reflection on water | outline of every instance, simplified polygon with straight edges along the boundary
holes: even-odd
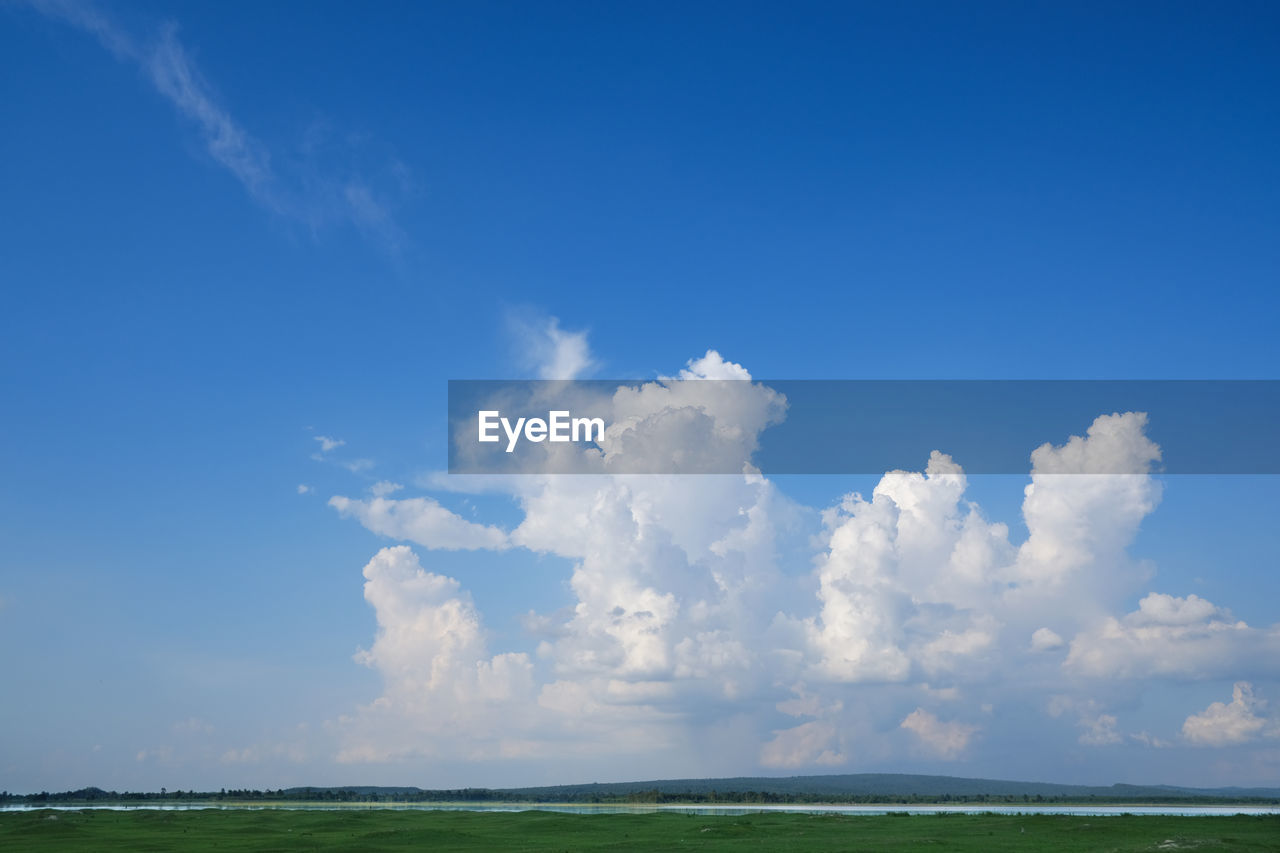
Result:
[[[763,813],[833,814],[870,816],[892,814],[934,815],[939,814],[1037,814],[1087,816],[1144,815],[1180,816],[1265,815],[1280,814],[1280,806],[1231,805],[1194,807],[1163,805],[1127,805],[1105,806],[1066,805],[910,805],[765,805],[743,806],[669,805],[636,805],[620,804],[598,805],[524,803],[487,804],[409,803],[360,803],[330,804],[312,803],[250,804],[240,805],[221,803],[148,803],[144,804],[28,805],[0,805],[0,811],[29,811],[43,809],[74,811],[94,809],[123,811],[144,810],[182,811],[195,810],[274,810],[345,811],[354,810],[511,812],[542,811],[576,814],[633,814],[673,813],[706,816],[740,816]]]

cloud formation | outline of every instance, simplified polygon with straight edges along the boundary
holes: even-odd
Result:
[[[1173,676],[1190,679],[1225,678],[1245,672],[1274,675],[1280,671],[1280,630],[1251,628],[1246,622],[1232,619],[1229,611],[1193,594],[1184,598],[1153,592],[1141,599],[1138,609],[1120,618],[1108,616],[1098,624],[1074,637],[1064,667],[1080,674],[1102,678]]]
[[[424,571],[414,553],[406,545],[381,549],[364,568],[365,597],[375,610],[379,630],[372,647],[359,653],[356,660],[381,672],[388,689],[383,696],[359,712],[365,725],[357,726],[358,736],[344,748],[340,760],[446,753],[464,737],[463,750],[471,754],[502,753],[512,707],[531,704],[533,687],[528,656],[510,653],[488,656],[480,617],[469,596],[454,579]],[[414,726],[411,736],[405,737],[404,723]],[[379,722],[393,714],[390,728]]]
[[[945,759],[955,759],[965,750],[974,734],[979,730],[977,726],[954,721],[948,722],[941,721],[937,716],[930,712],[918,707],[901,722],[900,726],[916,735],[923,746],[938,756]]]
[[[535,378],[547,380],[570,380],[582,377],[595,368],[596,364],[590,349],[587,330],[571,331],[563,329],[558,318],[530,310],[513,310],[508,311],[506,321],[507,329],[517,348],[517,357],[524,367],[532,371]]]
[[[489,650],[480,614],[459,579],[426,571],[407,547],[384,548],[366,568],[366,597],[378,613],[379,638],[361,659],[383,675],[383,695],[338,726],[346,761],[383,761],[409,753],[477,758],[647,755],[669,769],[710,743],[737,762],[727,771],[851,769],[885,761],[957,762],[1000,747],[1001,729],[981,722],[1006,707],[1032,709],[1062,749],[1118,750],[1189,744],[1230,745],[1265,730],[1249,697],[1190,717],[1182,733],[1129,729],[1134,686],[1158,679],[1219,678],[1271,668],[1277,629],[1252,629],[1206,599],[1151,591],[1152,567],[1127,553],[1140,524],[1159,504],[1162,485],[1148,474],[1100,475],[1097,470],[1141,471],[1161,458],[1142,413],[1101,413],[1081,435],[1035,449],[1021,508],[1028,535],[1019,544],[972,499],[961,462],[935,450],[920,471],[886,472],[868,496],[853,491],[820,511],[797,504],[749,465],[760,434],[786,414],[786,400],[753,380],[698,390],[698,378],[752,379],[745,368],[710,350],[672,378],[618,388],[611,399],[612,431],[594,452],[594,475],[464,478],[455,487],[504,493],[518,506],[519,520],[505,527],[466,521],[431,497],[389,498],[390,483],[362,501],[338,496],[330,504],[378,534],[434,549],[520,550],[565,561],[569,606],[521,615],[532,645],[497,654]],[[627,474],[630,458],[652,453],[733,454],[744,472],[737,477]],[[447,489],[452,481],[430,477],[418,484]]]
[[[1261,737],[1280,737],[1280,724],[1269,720],[1260,714],[1268,703],[1254,694],[1253,684],[1242,681],[1234,684],[1231,703],[1213,702],[1202,713],[1189,715],[1182,726],[1181,735],[1190,743],[1205,746],[1220,746],[1246,743]]]
[[[503,549],[508,545],[507,534],[498,528],[467,521],[430,498],[417,498],[397,500],[376,496],[368,500],[358,500],[335,495],[328,503],[343,516],[355,518],[372,532],[395,539],[410,541],[428,548],[448,550]]]

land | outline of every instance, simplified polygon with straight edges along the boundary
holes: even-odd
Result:
[[[183,811],[86,809],[82,811],[40,810],[0,813],[0,848],[9,851],[116,850],[143,851],[197,851],[300,850],[389,851],[413,849],[439,851],[650,851],[673,850],[726,851],[904,851],[934,848],[955,851],[1187,851],[1280,851],[1280,815],[1182,817],[1125,815],[1110,817],[967,814],[858,816],[771,813],[716,817],[668,813],[633,815],[578,815],[544,812],[453,812],[449,811],[229,809]]]
[[[1090,786],[911,774],[832,774],[811,776],[680,779],[513,788],[426,789],[415,787],[348,786],[344,787],[297,787],[273,790],[222,789],[218,791],[115,792],[94,787],[56,793],[14,794],[0,791],[0,805],[35,805],[176,802],[232,803],[275,802],[366,803],[422,802],[509,803],[547,802],[575,804],[945,804],[1004,805],[1037,804],[1280,805],[1280,788],[1197,788],[1157,785]]]

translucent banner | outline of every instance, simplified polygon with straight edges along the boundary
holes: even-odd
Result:
[[[738,380],[660,379],[553,381],[454,380],[448,384],[449,472],[460,474],[560,474],[583,473],[690,474],[877,474],[896,469],[921,470],[935,450],[948,455],[969,474],[1065,473],[1280,474],[1280,380],[1053,381],[955,380]]]

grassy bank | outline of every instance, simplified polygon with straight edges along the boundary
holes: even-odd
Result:
[[[416,850],[447,851],[511,850],[527,851],[778,850],[782,851],[915,850],[926,848],[954,851],[1073,851],[1280,850],[1280,816],[1184,817],[1154,816],[1085,817],[1045,815],[965,815],[845,816],[790,814],[756,814],[738,817],[711,817],[675,814],[625,815],[574,815],[540,812],[504,813],[361,811],[61,811],[0,813],[0,849],[11,851],[118,850],[143,851],[180,850],[338,850],[351,851]]]

